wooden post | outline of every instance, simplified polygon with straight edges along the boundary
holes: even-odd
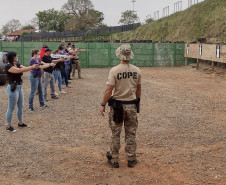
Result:
[[[212,71],[214,74],[214,61],[212,61]]]
[[[199,59],[197,59],[197,69],[199,69]]]
[[[188,64],[188,58],[186,58],[185,61],[185,66],[189,65]]]

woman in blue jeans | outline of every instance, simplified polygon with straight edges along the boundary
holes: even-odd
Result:
[[[29,127],[27,124],[23,123],[23,107],[24,97],[22,87],[22,78],[23,72],[27,72],[33,69],[38,69],[39,66],[36,64],[33,65],[28,67],[25,67],[17,62],[18,60],[16,52],[8,52],[7,56],[8,62],[8,63],[5,67],[5,68],[9,83],[7,87],[8,101],[8,108],[6,116],[7,125],[6,128],[7,131],[13,132],[17,131],[11,126],[13,112],[15,108],[16,104],[17,106],[17,115],[19,123],[18,122],[18,127],[24,128],[28,128]]]
[[[66,94],[66,92],[62,90],[62,79],[61,70],[64,68],[65,64],[64,66],[64,61],[60,61],[62,62],[58,62],[55,66],[53,72],[54,77],[55,81],[55,84],[58,80],[58,85],[59,93],[62,94]],[[60,55],[60,54],[59,50],[54,50],[53,52],[53,56],[51,54],[52,59],[53,58],[53,60],[56,55]],[[59,96],[59,94],[55,92],[56,97],[58,94]]]
[[[37,89],[38,89],[38,93],[40,106],[42,108],[48,108],[48,107],[44,102],[42,87],[42,81],[41,79],[42,73],[41,69],[43,69],[47,68],[51,66],[55,66],[55,64],[53,63],[49,64],[45,64],[45,63],[40,61],[39,59],[40,55],[40,51],[36,49],[33,50],[31,55],[32,57],[30,61],[30,66],[35,65],[33,64],[38,64],[39,66],[39,68],[37,69],[32,69],[31,71],[30,80],[31,86],[31,90],[29,98],[29,108],[30,112],[32,112],[34,111],[33,104],[34,96]]]

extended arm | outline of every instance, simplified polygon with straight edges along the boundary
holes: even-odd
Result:
[[[49,68],[47,67],[53,66],[53,67],[57,64],[53,63],[44,63],[43,65],[39,65],[39,68],[42,69]]]
[[[18,68],[14,66],[9,69],[10,74],[11,73],[18,74],[20,73],[27,72],[33,69],[37,69],[38,67],[38,65],[36,64],[33,65],[28,67],[20,66],[20,68]]]

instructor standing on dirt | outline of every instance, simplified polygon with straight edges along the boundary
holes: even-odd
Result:
[[[125,129],[125,136],[126,144],[125,149],[127,156],[128,163],[128,167],[133,167],[137,164],[136,153],[136,142],[135,140],[136,136],[136,132],[138,125],[137,116],[137,112],[139,112],[139,105],[141,93],[141,73],[139,68],[129,63],[134,56],[132,51],[130,45],[125,44],[116,49],[116,55],[120,60],[120,64],[112,68],[110,71],[107,83],[107,89],[106,89],[100,111],[104,117],[105,107],[107,103],[110,107],[109,118],[109,126],[112,130],[112,134],[110,147],[110,151],[106,154],[108,162],[111,166],[115,168],[119,168],[119,158],[120,140],[120,136],[122,128],[123,122]]]

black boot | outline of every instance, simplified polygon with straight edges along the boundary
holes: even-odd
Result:
[[[109,151],[106,153],[106,156],[108,160],[108,164],[109,164],[114,168],[119,168],[119,163],[117,162],[112,163],[111,159],[112,160],[113,159],[112,156]]]
[[[136,158],[135,160],[131,161],[128,160],[128,166],[129,168],[133,168],[137,163],[137,162]]]

